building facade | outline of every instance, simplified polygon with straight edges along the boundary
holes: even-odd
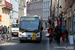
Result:
[[[64,22],[69,33],[70,36],[71,32],[74,36],[74,41],[75,39],[75,30],[74,32],[75,28],[75,18],[74,20],[75,16],[75,0],[68,0],[70,1],[67,0],[65,1],[63,2],[65,2],[64,6],[65,8],[63,10],[63,17],[65,22]]]
[[[27,5],[27,14],[32,15],[37,15],[41,17],[42,17],[43,21],[43,27],[46,28],[48,27],[48,18],[50,15],[50,0],[30,0],[30,1]]]
[[[51,4],[50,0],[42,0],[43,2],[43,9],[42,7],[43,13],[43,18],[42,16],[43,20],[43,25],[46,29],[48,26],[48,18],[50,15],[50,4],[51,6],[50,2]]]
[[[54,5],[55,5],[55,8],[53,8],[54,9],[54,13],[56,14],[54,15],[54,19],[56,19],[58,25],[59,24],[59,21],[61,21],[62,24],[61,24],[61,26],[65,25],[65,27],[68,31],[69,32],[69,36],[68,36],[69,37],[70,35],[73,36],[74,41],[75,40],[75,31],[74,31],[75,30],[75,0],[55,0],[55,4]],[[72,33],[73,35],[71,35]],[[60,20],[61,19],[61,20]]]
[[[18,15],[19,13],[18,17],[20,18],[22,16],[26,15],[25,11],[26,13],[26,0],[19,0],[19,9],[18,7],[19,12]]]
[[[43,13],[42,8],[43,8],[42,4],[42,0],[34,0],[30,1],[27,5],[27,15],[36,15],[42,17],[43,17]]]
[[[13,6],[13,8],[10,12],[10,24],[11,26],[12,22],[16,22],[18,18],[18,0],[10,0],[10,2]]]
[[[34,1],[27,4],[27,14],[32,15],[37,15],[42,17],[42,1]]]
[[[1,20],[0,25],[4,25],[2,26],[6,25],[8,27],[10,24],[10,14],[9,16],[11,9],[12,11],[12,3],[11,5],[10,0],[0,0],[0,12]],[[1,5],[1,3],[2,3],[2,4]]]

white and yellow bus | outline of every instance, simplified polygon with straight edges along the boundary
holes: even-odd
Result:
[[[42,18],[37,16],[29,16],[31,17],[27,16],[23,16],[21,17],[20,17],[19,30],[19,38],[20,42],[29,40],[30,41],[36,41],[41,42],[42,38]]]

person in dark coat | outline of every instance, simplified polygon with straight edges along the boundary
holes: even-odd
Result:
[[[66,29],[65,33],[66,37],[66,41],[68,41],[68,30]]]
[[[3,32],[3,25],[1,25],[0,28],[0,34],[4,33]]]
[[[56,36],[57,44],[60,44],[60,40],[61,34],[61,29],[58,25],[58,27]]]
[[[56,32],[57,34],[58,26],[56,26],[55,30],[55,34]]]
[[[55,41],[56,39],[56,35],[58,30],[58,26],[56,26],[55,31]]]
[[[54,41],[56,37],[55,36],[55,27],[53,27],[53,33]]]
[[[7,27],[5,25],[3,28],[3,34],[6,34],[7,32]]]

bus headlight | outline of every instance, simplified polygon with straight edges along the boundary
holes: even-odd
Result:
[[[40,34],[37,34],[38,37]]]
[[[40,32],[39,31],[36,35],[36,36],[40,36]]]
[[[19,36],[23,35],[21,34],[23,33],[19,32]]]

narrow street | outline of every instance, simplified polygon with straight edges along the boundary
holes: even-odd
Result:
[[[42,33],[43,37],[42,35],[42,39],[41,43],[33,42],[25,42],[21,43],[18,41],[18,37],[14,37],[13,36],[12,41],[1,44],[0,45],[0,50],[74,50],[74,46],[71,45],[65,42],[63,44],[62,40],[60,45],[57,45],[56,41],[52,41],[51,45],[50,43],[49,45],[49,41],[45,36],[45,35],[47,31],[43,31]],[[66,48],[66,49],[64,48],[65,46]],[[59,48],[58,49],[58,47],[59,47]],[[67,47],[68,47],[69,48],[67,48]]]
[[[0,50],[47,50],[47,40],[45,36],[45,32],[46,34],[45,30],[42,34],[43,34],[43,38],[41,43],[31,42],[25,42],[21,43],[18,41],[18,37],[13,37],[12,41],[4,43],[5,44],[0,44]]]

